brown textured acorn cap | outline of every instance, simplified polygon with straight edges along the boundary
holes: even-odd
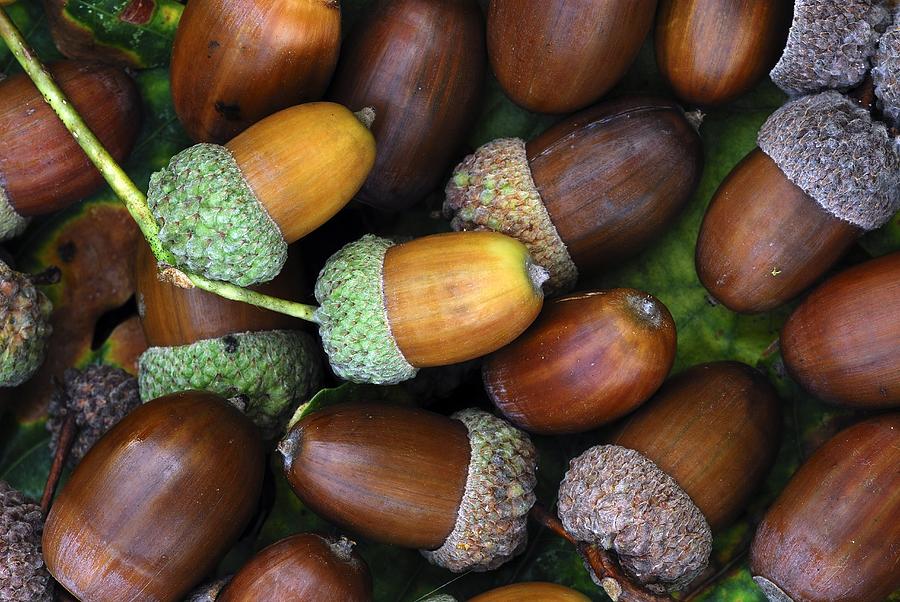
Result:
[[[900,6],[894,10],[894,23],[881,37],[872,72],[876,95],[879,109],[883,112],[884,118],[895,127],[900,127],[900,72]]]
[[[591,448],[571,462],[559,489],[558,514],[563,525],[574,538],[615,552],[622,567],[633,579],[651,591],[659,593],[681,589],[699,575],[708,565],[712,541],[711,529],[701,511],[673,479],[650,460],[637,451],[614,445],[601,445]]]
[[[773,113],[758,132],[759,149],[774,160],[783,173],[830,214],[865,230],[875,229],[887,222],[900,207],[900,146],[884,125],[872,119],[871,113],[837,91],[827,91],[789,102]]]
[[[44,563],[41,548],[41,540],[43,528],[43,516],[39,507],[25,498],[21,493],[14,489],[6,481],[0,481],[0,601],[53,602],[53,583]]]

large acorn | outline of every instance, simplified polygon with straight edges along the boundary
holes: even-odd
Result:
[[[295,106],[275,113],[242,132],[224,146],[202,143],[184,150],[172,158],[168,166],[151,176],[147,202],[159,226],[159,238],[165,248],[174,255],[180,267],[207,277],[246,286],[270,280],[281,270],[287,255],[287,245],[320,226],[344,206],[361,186],[375,160],[375,142],[367,126],[373,116],[368,110],[356,115],[339,104],[320,102]]]
[[[31,277],[11,269],[5,262],[0,261],[0,387],[15,387],[29,379],[43,362],[47,341],[52,331],[49,321],[52,305],[48,298],[35,287]]]
[[[486,61],[483,19],[475,0],[381,0],[348,37],[329,97],[349,107],[372,106],[377,116],[372,131],[379,145],[376,163],[357,198],[380,209],[397,210],[409,207],[437,188],[447,172],[476,116],[483,83]]]
[[[453,229],[492,229],[522,240],[529,248],[536,262],[549,270],[548,294],[571,291],[579,276],[613,264],[647,246],[668,226],[696,189],[702,170],[702,144],[696,129],[678,105],[664,99],[634,97],[605,102],[566,119],[526,144],[522,139],[498,139],[481,147],[458,166],[446,187],[445,215],[452,218]]]
[[[726,526],[735,519],[772,464],[777,450],[781,420],[777,395],[760,372],[737,362],[719,362],[696,366],[670,379],[653,399],[629,417],[607,444],[594,447],[572,461],[559,489],[558,512],[563,526],[576,539],[614,551],[627,575],[642,586],[656,593],[682,589],[706,568],[711,551],[712,533]]]
[[[369,403],[338,404],[308,415],[295,425],[278,446],[289,483],[303,503],[328,520],[361,535],[385,543],[420,549],[428,561],[455,572],[491,570],[523,551],[527,539],[526,516],[534,501],[536,452],[527,435],[502,420],[477,409],[464,410],[449,417],[406,406]]]
[[[771,602],[879,602],[887,599],[900,585],[900,472],[900,413],[880,416],[857,424],[840,432],[823,445],[799,469],[766,514],[755,535],[751,550],[750,568],[756,582]]]
[[[321,98],[330,80],[339,53],[341,12],[338,0],[204,0],[188,4],[182,15],[172,51],[171,72],[172,95],[176,112],[189,135],[197,142],[224,143],[248,127],[267,116],[287,107]]]
[[[589,598],[577,591],[564,586],[545,582],[523,582],[508,585],[497,588],[468,599],[468,602],[589,602]],[[441,594],[427,598],[422,602],[458,602],[455,597],[445,594]]]
[[[892,136],[883,124],[872,119],[869,112],[838,92],[829,91],[790,102],[771,115],[758,133],[758,147],[734,168],[715,193],[700,230],[696,252],[697,273],[705,287],[718,301],[737,312],[760,312],[776,308],[802,292],[826,272],[864,232],[881,227],[900,207],[900,154]]]

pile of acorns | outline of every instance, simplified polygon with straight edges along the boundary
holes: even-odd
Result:
[[[190,0],[179,25],[170,70],[177,116],[195,142],[151,178],[147,203],[176,269],[297,301],[303,294],[302,276],[288,246],[328,221],[353,199],[391,213],[405,210],[442,184],[476,115],[487,63],[509,98],[529,111],[569,115],[533,140],[495,139],[460,162],[446,183],[443,211],[455,231],[402,242],[368,234],[331,255],[315,283],[317,339],[294,318],[159,280],[159,260],[143,245],[136,257],[138,309],[150,348],[140,357],[138,379],[105,368],[67,374],[49,423],[57,432],[69,414],[87,438],[75,441],[77,466],[42,524],[39,509],[0,481],[0,600],[51,600],[53,579],[81,601],[183,600],[216,566],[253,517],[260,499],[266,452],[275,448],[291,487],[307,507],[351,535],[419,550],[430,562],[454,572],[492,570],[524,551],[539,459],[528,434],[565,435],[613,424],[607,441],[572,459],[553,502],[563,529],[582,549],[607,554],[613,568],[592,577],[615,600],[657,600],[689,587],[709,566],[713,535],[737,519],[775,461],[782,422],[781,402],[764,375],[747,365],[724,361],[695,366],[667,379],[676,355],[675,323],[664,303],[645,292],[624,288],[569,294],[580,282],[658,240],[696,190],[703,167],[699,110],[733,101],[769,75],[792,99],[765,121],[755,149],[726,178],[710,203],[696,244],[696,272],[714,300],[737,312],[763,312],[783,305],[819,282],[861,235],[886,223],[900,208],[900,10],[889,0],[796,0],[792,14],[785,0],[490,0],[485,22],[475,0],[380,0],[342,45],[338,0]],[[757,584],[772,602],[881,601],[900,586],[900,413],[880,413],[837,434],[804,463],[758,526],[749,562]],[[780,333],[787,372],[808,391],[830,403],[873,411],[900,407],[900,251],[857,265],[824,281],[799,304]],[[103,181],[24,74],[0,82],[0,229],[4,240],[22,234],[30,217],[58,210],[96,189]],[[298,533],[261,551],[235,575],[189,594],[193,600],[372,600],[372,576],[348,539]],[[335,376],[358,383],[395,384],[414,378],[419,370],[481,359],[484,389],[503,419],[476,407],[448,415],[392,403],[341,403],[292,419],[295,411],[326,379],[322,349]],[[140,98],[125,71],[91,62],[61,61],[50,72],[117,161],[128,155],[139,130]],[[18,386],[41,365],[51,304],[29,277],[0,262],[0,386]],[[655,21],[656,63],[678,100],[632,95],[598,102],[626,73]],[[552,584],[526,582],[489,592],[472,600],[586,600],[577,592]]]

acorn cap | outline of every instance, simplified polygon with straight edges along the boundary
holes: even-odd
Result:
[[[432,563],[455,572],[492,570],[522,551],[527,541],[527,515],[535,501],[536,468],[537,458],[535,449],[528,436],[505,421],[479,409],[467,409],[453,414],[451,418],[461,421],[468,430],[471,451],[466,486],[453,530],[441,547],[433,551],[421,551],[424,557]]]
[[[890,22],[890,15],[881,0],[795,0],[793,20],[785,48],[779,61],[770,73],[771,79],[788,94],[799,95],[830,89],[846,89],[859,84],[869,70],[871,59],[875,53],[880,34]]]
[[[883,113],[885,118],[896,127],[900,127],[900,73],[900,7],[895,12],[895,22],[881,37],[872,72],[875,89],[875,94],[878,100],[878,106]]]
[[[232,576],[230,575],[204,584],[195,589],[185,598],[184,602],[214,602],[227,584],[231,581]]]
[[[139,381],[141,398],[146,401],[172,393],[195,389],[208,391],[229,398],[242,396],[247,404],[243,410],[267,437],[276,435],[290,417],[299,401],[306,398],[321,383],[322,373],[318,349],[312,337],[303,331],[275,331],[239,333],[176,347],[151,347],[139,357]]]
[[[559,489],[558,512],[562,524],[573,537],[615,552],[621,565],[629,575],[649,590],[659,593],[683,588],[707,567],[711,551],[712,537],[711,530],[701,511],[673,479],[650,460],[637,451],[614,445],[599,445],[591,448],[571,462]],[[593,572],[591,577],[600,585]]]
[[[753,576],[753,579],[756,584],[762,591],[766,597],[771,602],[796,602],[788,595],[778,586],[770,580],[760,576]]]
[[[6,481],[0,481],[0,600],[39,602],[53,602],[53,583],[44,563],[41,548],[41,540],[44,520],[39,506],[26,500],[22,494],[14,489]]]
[[[865,230],[873,230],[887,222],[900,207],[900,157],[896,143],[883,124],[872,119],[868,111],[838,92],[828,91],[789,102],[773,113],[758,132],[759,148],[774,161],[785,175],[830,214]]]
[[[526,245],[536,263],[549,271],[550,279],[544,286],[549,294],[565,292],[574,287],[578,277],[578,271],[545,206],[535,185],[527,159],[524,141],[517,138],[496,139],[482,146],[457,166],[445,189],[444,216],[452,219],[451,224],[454,230],[491,230],[501,232],[519,240]]]
[[[215,280],[227,281],[240,286],[247,286],[271,280],[279,273],[287,257],[287,244],[279,228],[252,191],[230,151],[222,146],[204,143],[193,146],[175,155],[167,166],[151,175],[148,193],[148,204],[160,228],[159,237],[164,247],[176,257],[180,267]]]
[[[456,598],[450,595],[446,594],[441,594],[433,596],[426,598],[421,602],[458,602]]]
[[[319,274],[315,288],[315,297],[320,305],[314,316],[320,327],[320,334],[332,368],[337,376],[349,381],[377,384],[395,384],[414,377],[418,371],[405,358],[392,334],[388,320],[383,282],[384,256],[394,242],[372,235],[365,235],[360,239],[345,246],[329,258]]]
[[[48,320],[53,307],[46,296],[38,290],[27,276],[10,268],[0,260],[0,387],[15,387],[30,378],[43,361],[47,339],[52,331]]]
[[[30,222],[30,218],[22,216],[17,212],[10,202],[6,192],[2,184],[0,184],[0,241],[6,241],[22,234]]]

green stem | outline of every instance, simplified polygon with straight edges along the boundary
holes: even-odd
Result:
[[[158,227],[147,203],[146,197],[117,163],[93,133],[56,83],[50,74],[28,45],[4,9],[0,7],[0,36],[51,107],[122,202],[139,227],[156,258],[163,264],[177,265],[175,259],[162,245],[158,236]],[[183,273],[192,285],[231,300],[239,301],[314,322],[315,307],[276,298],[228,283],[211,280],[197,274]]]

